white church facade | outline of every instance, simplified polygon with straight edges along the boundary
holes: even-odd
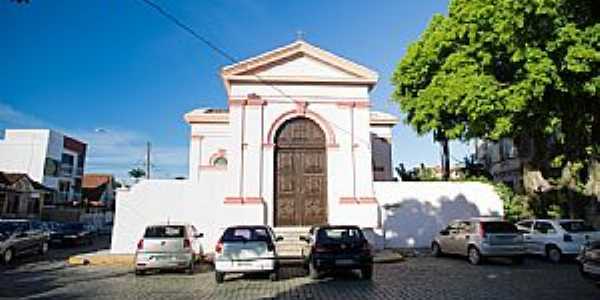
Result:
[[[502,215],[501,201],[489,186],[475,183],[456,184],[446,183],[400,183],[393,180],[391,145],[392,129],[398,120],[394,115],[371,110],[370,92],[379,79],[376,72],[302,41],[297,42],[223,68],[221,74],[227,94],[227,109],[197,109],[185,114],[184,119],[190,126],[189,175],[187,180],[146,180],[118,193],[112,249],[116,253],[131,253],[147,224],[171,221],[192,223],[205,233],[205,249],[211,249],[224,227],[236,224],[265,224],[278,228],[294,227],[303,228],[318,224],[355,224],[367,229],[380,246],[419,246],[451,218],[475,215]],[[393,217],[403,213],[407,206],[415,205],[402,220]],[[416,229],[412,219],[421,215]]]

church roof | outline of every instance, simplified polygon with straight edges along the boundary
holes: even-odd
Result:
[[[327,82],[340,83],[365,84],[372,87],[378,80],[378,74],[373,70],[331,53],[302,40],[298,40],[290,44],[228,66],[223,68],[221,74],[225,81],[247,81],[270,82]],[[309,76],[274,76],[270,74],[264,75],[257,75],[262,71],[282,63],[288,62],[301,57],[308,57],[338,71],[348,75],[343,77],[337,76],[325,76],[321,77]]]

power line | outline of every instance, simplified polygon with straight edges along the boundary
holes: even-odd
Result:
[[[140,0],[142,1],[154,9],[160,14],[172,22],[177,26],[208,46],[208,47],[222,56],[234,64],[239,62],[237,59],[198,33],[192,28],[181,21],[176,17],[157,4],[149,0]],[[260,76],[256,74],[251,75],[258,79],[258,81],[272,88],[284,97],[289,99],[292,103],[296,103],[297,101],[276,86],[265,80]],[[354,136],[353,133],[338,125],[331,120],[327,120],[330,124],[349,135]],[[370,148],[370,142],[358,137],[354,137],[366,145],[369,150]]]

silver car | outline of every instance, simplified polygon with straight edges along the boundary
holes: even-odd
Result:
[[[10,264],[15,257],[27,254],[38,254],[45,255],[48,250],[48,245],[49,237],[48,233],[44,230],[41,222],[34,220],[0,220],[0,249],[1,261],[6,264]]]
[[[135,256],[135,271],[136,275],[140,275],[149,270],[171,269],[184,270],[189,274],[194,274],[195,265],[203,258],[203,250],[199,239],[203,237],[203,234],[198,232],[194,226],[189,224],[168,224],[166,225],[153,225],[146,227],[143,238],[139,240]]]
[[[457,220],[452,222],[436,236],[431,245],[431,251],[434,256],[441,256],[444,254],[454,254],[467,256],[470,263],[476,265],[481,264],[486,257],[509,257],[516,263],[522,263],[525,253],[525,249],[522,235],[518,230],[515,225],[499,219],[483,218],[472,218],[474,219]]]

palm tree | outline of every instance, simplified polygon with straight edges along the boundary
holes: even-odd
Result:
[[[135,179],[136,182],[138,182],[140,178],[146,176],[146,172],[143,169],[139,168],[133,168],[128,172],[129,176],[130,176]]]

